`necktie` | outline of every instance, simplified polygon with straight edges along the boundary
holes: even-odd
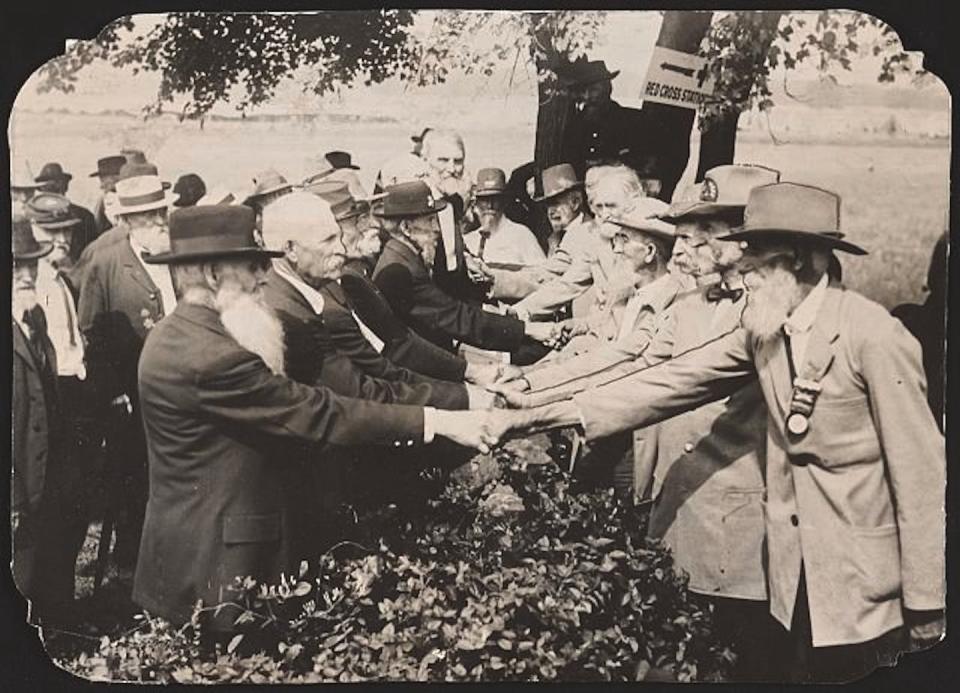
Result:
[[[738,301],[744,292],[743,288],[728,289],[721,284],[717,284],[707,288],[706,297],[709,302],[718,302],[726,298],[734,302]]]
[[[44,345],[44,338],[46,331],[46,321],[42,311],[39,307],[25,311],[22,318],[22,322],[30,329],[30,342],[40,370],[45,372],[48,368],[47,355]]]

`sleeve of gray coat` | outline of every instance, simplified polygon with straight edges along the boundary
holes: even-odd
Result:
[[[903,599],[906,608],[913,610],[942,609],[945,604],[945,511],[946,461],[944,440],[927,404],[920,346],[898,320],[890,320],[887,330],[877,330],[861,345],[860,356],[863,376],[868,390],[872,415],[881,445],[894,497],[900,538]]]

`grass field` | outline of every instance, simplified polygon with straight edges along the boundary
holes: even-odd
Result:
[[[144,149],[168,181],[189,170],[198,173],[209,185],[217,184],[242,193],[250,188],[253,173],[272,165],[293,181],[322,169],[322,153],[333,148],[350,150],[368,184],[383,161],[408,149],[408,128],[390,120],[353,120],[346,116],[309,122],[286,119],[271,121],[208,121],[202,131],[196,123],[179,123],[172,116],[147,122],[128,116],[65,114],[15,111],[10,130],[13,158],[28,160],[36,173],[45,161],[58,160],[75,175],[70,193],[80,204],[91,204],[97,193],[95,179],[88,177],[98,157],[117,152],[122,145],[134,145]],[[894,137],[869,143],[840,139],[825,143],[776,145],[770,138],[753,130],[743,133],[737,149],[737,161],[765,164],[780,169],[784,179],[816,184],[839,193],[843,197],[842,224],[849,237],[871,251],[867,258],[842,257],[846,282],[889,308],[903,301],[920,301],[932,244],[947,225],[949,170],[949,147],[946,139],[904,141]],[[512,124],[489,122],[481,128],[475,121],[463,129],[469,169],[496,165],[508,170],[526,161],[532,152],[533,128],[509,117]],[[684,178],[692,179],[692,165]]]

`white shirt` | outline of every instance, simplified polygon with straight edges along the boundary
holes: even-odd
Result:
[[[57,376],[74,376],[82,380],[86,377],[84,361],[84,348],[78,326],[76,307],[69,289],[60,275],[49,263],[42,260],[39,264],[36,284],[37,298],[46,315],[48,335],[54,347],[57,359]]]
[[[134,254],[159,292],[164,315],[170,314],[177,305],[177,300],[173,285],[169,267],[163,264],[150,264],[145,262],[141,254],[146,249],[137,243],[131,233],[128,239]]]
[[[274,262],[274,268],[279,275],[293,286],[309,304],[316,315],[321,315],[324,307],[324,298],[320,293],[301,280],[296,274],[288,269],[284,264]]]
[[[795,309],[788,318],[784,325],[784,330],[789,338],[788,342],[795,372],[799,375],[802,371],[807,346],[811,329],[825,297],[829,278],[824,274],[818,283]]]
[[[544,252],[531,231],[526,227],[514,222],[505,216],[502,216],[484,245],[483,261],[490,263],[529,265],[540,265],[546,258]],[[482,237],[480,231],[476,230],[464,236],[465,245],[472,254],[479,257],[480,244]]]

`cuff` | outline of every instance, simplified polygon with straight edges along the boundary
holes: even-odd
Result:
[[[466,386],[468,398],[468,409],[472,410],[492,408],[495,397],[494,393],[487,391],[486,389],[467,384]]]
[[[432,443],[435,436],[436,428],[436,422],[437,410],[433,407],[423,407],[423,422],[424,444],[428,444]]]

